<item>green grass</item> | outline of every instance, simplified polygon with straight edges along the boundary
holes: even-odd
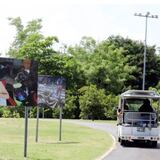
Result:
[[[28,147],[28,160],[93,160],[102,155],[106,150],[110,148],[113,142],[112,138],[107,133],[100,131],[80,126],[73,124],[68,123],[64,120],[62,124],[62,142],[58,141],[59,137],[59,121],[54,119],[46,120],[40,120],[39,127],[39,142],[35,144],[35,133],[36,119],[29,119]],[[0,119],[0,160],[22,160],[24,151],[24,119]]]

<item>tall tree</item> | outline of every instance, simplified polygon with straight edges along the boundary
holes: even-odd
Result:
[[[95,84],[99,88],[105,88],[107,94],[110,94],[110,92],[117,94],[121,92],[123,88],[124,84],[124,83],[127,79],[129,75],[129,74],[133,68],[128,66],[126,58],[122,53],[123,52],[123,48],[117,48],[113,45],[107,42],[108,41],[103,41],[97,44],[95,40],[90,37],[83,37],[79,45],[77,45],[74,47],[70,48],[70,53],[78,64],[80,68],[84,73],[86,79],[86,83],[87,85],[91,84]]]
[[[127,58],[122,54],[123,50],[123,48],[115,48],[115,46],[111,44],[107,44],[109,43],[105,41],[102,41],[96,48],[94,54],[92,54],[91,59],[90,57],[91,62],[88,68],[87,72],[89,76],[91,81],[99,87],[101,88],[105,88],[107,94],[114,93],[112,94],[117,94],[121,92],[124,87],[124,83],[128,77],[130,72],[132,71],[134,67],[129,67],[127,63]]]
[[[142,84],[143,66],[143,61],[144,49],[144,45],[143,43],[139,41],[135,41],[128,38],[124,38],[120,36],[110,36],[106,41],[111,44],[115,44],[113,45],[117,48],[122,48],[124,49],[122,53],[128,59],[127,62],[130,66],[135,66],[136,68],[128,78],[128,79],[125,84],[127,86],[125,87],[131,86],[131,88],[138,89],[142,89]],[[159,81],[160,73],[160,67],[159,54],[158,56],[155,52],[155,46],[147,46],[146,65],[146,81],[145,88],[148,89],[148,87],[152,86],[152,87],[156,86]]]
[[[42,20],[40,19],[33,20],[28,22],[26,26],[23,25],[20,17],[16,17],[18,18],[9,18],[10,24],[16,28],[16,34],[15,39],[11,45],[8,53],[11,57],[22,58],[33,58],[39,61],[42,58],[48,58],[54,53],[56,53],[52,46],[55,42],[59,42],[58,41],[57,37],[51,36],[45,37],[41,34],[41,30],[42,26],[41,24]]]

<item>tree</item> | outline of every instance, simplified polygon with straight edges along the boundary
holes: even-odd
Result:
[[[38,61],[42,58],[46,59],[50,57],[52,54],[56,53],[54,49],[53,51],[52,45],[53,47],[53,43],[58,42],[58,41],[57,37],[44,37],[40,32],[42,27],[41,22],[42,22],[41,19],[39,19],[33,20],[28,22],[26,26],[23,25],[20,17],[16,17],[18,18],[9,18],[10,24],[11,25],[13,25],[16,29],[16,34],[15,39],[9,49],[8,53],[11,57],[20,58],[29,58],[34,59]]]
[[[107,94],[114,93],[112,94],[117,94],[121,92],[124,86],[124,83],[128,77],[130,73],[133,69],[133,67],[128,66],[127,62],[127,58],[122,54],[123,50],[123,48],[120,48],[116,49],[114,45],[107,44],[109,43],[105,41],[102,41],[96,48],[95,52],[91,57],[91,62],[90,66],[87,67],[89,68],[87,71],[89,75],[90,73],[90,81],[91,81],[99,87],[101,88],[105,88]]]
[[[144,45],[143,43],[139,41],[135,41],[128,38],[124,38],[120,36],[110,36],[106,41],[111,44],[113,45],[114,43],[115,48],[123,48],[123,50],[122,54],[126,57],[127,57],[127,64],[128,62],[129,66],[133,66],[137,69],[133,70],[132,71],[132,72],[125,83],[125,85],[126,87],[131,86],[131,88],[138,89],[142,89],[142,84],[143,66],[143,61],[144,49]],[[155,52],[155,46],[147,46],[146,65],[146,81],[145,88],[148,89],[151,85],[152,87],[156,86],[159,81],[160,73],[160,67],[159,54],[158,56]]]
[[[116,119],[117,117],[117,109],[119,97],[112,94],[108,95],[106,97],[106,105],[104,109],[105,113],[104,113],[107,119]]]
[[[86,84],[88,85],[92,84],[97,85],[98,88],[105,88],[107,94],[110,94],[110,92],[117,94],[118,93],[123,89],[124,83],[129,75],[129,74],[133,68],[128,66],[127,61],[125,57],[122,53],[123,49],[121,48],[116,49],[114,45],[109,44],[107,41],[103,41],[98,44],[95,41],[95,40],[90,37],[85,37],[81,40],[80,45],[76,45],[74,48],[70,48],[69,52],[73,57],[79,66],[80,69],[84,74],[86,80]]]
[[[84,119],[93,119],[91,120],[100,119],[104,119],[104,108],[106,104],[105,101],[106,97],[105,92],[103,89],[96,89],[98,88],[94,85],[89,85],[91,86],[86,86],[82,87],[79,91],[80,92],[80,96],[79,99],[81,112],[80,117]]]

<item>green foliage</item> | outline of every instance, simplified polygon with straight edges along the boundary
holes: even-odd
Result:
[[[118,101],[119,97],[114,95],[110,95],[106,96],[106,107],[104,108],[105,112],[105,115],[107,119],[116,119],[117,114],[116,114],[118,103]]]
[[[33,108],[29,108],[29,117],[32,118],[36,118],[37,116],[37,107],[31,107]]]
[[[78,112],[78,107],[76,106],[77,96],[72,95],[71,93],[67,93],[66,95],[66,99],[65,104],[63,111],[63,117],[66,119],[72,119],[79,118],[79,114],[77,118],[76,115],[77,110]]]
[[[2,117],[3,113],[3,107],[0,107],[0,117]]]
[[[105,119],[115,119],[115,112],[114,108],[117,104],[117,95],[128,89],[141,89],[142,87],[143,54],[144,50],[144,46],[142,42],[132,40],[128,38],[124,38],[120,36],[112,36],[103,41],[97,42],[91,37],[84,36],[79,43],[74,46],[63,46],[64,52],[54,50],[54,45],[59,42],[57,36],[49,36],[45,37],[41,32],[42,26],[42,19],[37,19],[29,21],[26,26],[24,26],[20,17],[15,18],[9,18],[10,25],[14,26],[16,29],[16,33],[15,38],[9,49],[8,53],[11,57],[20,58],[29,58],[38,61],[38,72],[39,74],[55,76],[62,76],[66,78],[66,102],[63,111],[63,118],[74,118]],[[159,84],[160,80],[160,55],[155,54],[155,46],[147,46],[146,73],[146,89],[150,87],[155,87],[160,90]],[[0,109],[0,116],[23,117],[24,115],[24,107],[19,107],[14,110],[10,108],[10,110]],[[59,118],[59,108],[51,109],[45,108],[45,117],[48,118],[54,117]],[[36,108],[30,109],[30,117],[36,117]]]
[[[79,66],[80,69],[84,74],[86,81],[85,83],[88,85],[91,83],[95,85],[99,88],[101,88],[105,89],[107,94],[113,93],[115,94],[120,93],[124,86],[124,83],[131,72],[131,71],[135,68],[130,66],[125,62],[127,62],[127,58],[121,53],[123,53],[123,49],[122,48],[116,49],[114,45],[110,45],[107,41],[103,41],[98,44],[96,44],[94,40],[90,38],[85,38],[85,41],[83,38],[79,46],[77,45],[73,48],[69,48],[69,52],[73,57],[73,58]]]
[[[155,88],[151,87],[150,86],[149,90],[152,90],[160,94],[160,81]],[[160,107],[157,106],[159,106],[159,102],[157,102],[157,99],[154,103],[153,101],[152,107],[154,107],[157,111],[158,109],[158,113],[160,113]],[[159,120],[160,122],[160,116],[158,116]]]
[[[58,109],[57,107],[53,109],[52,116],[54,118],[59,118],[60,111],[59,108]],[[45,115],[45,117],[46,117],[46,116]]]
[[[93,64],[89,66],[94,66],[94,69],[93,67],[89,67],[89,71],[92,75],[91,76],[91,81],[99,87],[101,88],[105,88],[107,94],[113,93],[114,94],[122,93],[121,92],[124,86],[124,83],[129,75],[130,72],[132,71],[133,67],[129,67],[127,63],[126,64],[127,58],[122,55],[123,49],[114,49],[114,46],[111,45],[111,46],[106,43],[107,42],[102,42],[97,46],[95,54],[92,56],[91,60]]]
[[[17,33],[16,34],[15,39],[12,44],[9,50],[8,54],[13,57],[20,58],[29,58],[37,60],[39,62],[41,58],[46,59],[47,59],[55,52],[52,47],[53,43],[58,42],[58,41],[57,37],[44,37],[41,33],[40,31],[42,27],[41,24],[41,19],[31,20],[33,21],[28,22],[26,26],[23,25],[20,17],[16,17],[18,18],[9,18],[10,24],[11,25],[13,25],[16,29]]]
[[[63,113],[63,118],[68,119],[77,119],[79,118],[80,110],[78,106],[76,105],[78,100],[77,101],[77,96],[72,95],[72,93],[68,91],[66,92],[65,105],[63,108],[63,112],[62,115]],[[53,118],[59,118],[59,115],[60,111],[58,105],[57,107],[53,109],[53,114],[52,112]]]
[[[4,108],[3,111],[2,117],[4,118],[8,118],[11,117],[11,111],[6,108]]]
[[[20,118],[20,114],[18,109],[14,107],[1,107],[0,110],[0,117],[7,118],[11,118],[9,117],[16,118]]]
[[[109,44],[110,45],[114,45],[116,49],[121,48],[123,48],[123,52],[122,53],[126,58],[128,65],[134,67],[134,68],[135,69],[131,70],[130,74],[126,80],[125,85],[126,89],[127,88],[130,86],[135,89],[142,89],[142,83],[143,65],[144,45],[142,42],[129,39],[130,38],[124,38],[120,36],[112,36],[108,38],[107,41]],[[156,86],[159,80],[160,74],[160,61],[159,54],[158,56],[155,52],[156,50],[155,46],[147,46],[146,63],[146,83],[145,85],[146,89],[147,89],[152,86],[152,87]]]
[[[44,114],[45,118],[53,118],[53,111],[54,109],[46,107],[44,109]]]
[[[98,88],[94,85],[89,85],[91,86],[85,86],[80,89],[79,88],[80,95],[79,99],[81,112],[80,117],[84,119],[93,119],[91,120],[100,119],[104,119],[104,108],[106,105],[105,100],[106,102],[106,98],[105,91],[102,89],[96,89]]]
[[[20,118],[20,117],[19,113],[14,111],[12,114],[13,116],[11,117],[16,118]]]

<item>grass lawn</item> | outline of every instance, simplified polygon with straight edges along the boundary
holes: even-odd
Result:
[[[54,119],[46,120],[40,119],[39,128],[39,142],[35,144],[35,135],[36,119],[29,119],[28,147],[28,160],[93,160],[102,155],[106,150],[110,148],[113,142],[112,138],[107,133],[89,128],[84,127],[75,125],[76,124],[65,123],[65,119],[62,123],[62,142],[58,141],[59,137],[59,121]],[[1,117],[0,122],[0,160],[23,160],[24,148],[24,119],[2,119]]]
[[[116,120],[93,120],[95,121],[91,120],[84,120],[80,119],[82,120],[78,120],[84,122],[97,123],[107,123],[115,125],[117,122]]]

